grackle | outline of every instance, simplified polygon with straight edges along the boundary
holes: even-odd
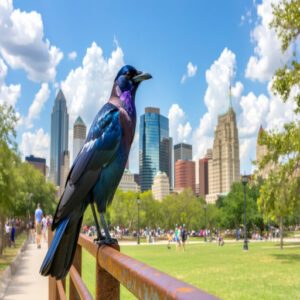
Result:
[[[134,136],[136,123],[135,95],[140,82],[152,78],[150,74],[137,71],[134,67],[127,65],[121,68],[115,79],[110,98],[97,114],[92,124],[84,145],[74,161],[67,178],[64,192],[61,197],[53,219],[52,230],[56,230],[54,237],[42,264],[40,273],[45,276],[50,275],[58,279],[62,279],[67,275],[72,263],[82,223],[83,215],[88,205],[91,206],[97,229],[97,244],[111,244],[118,242],[111,238],[104,216],[107,207],[111,202],[124,170]],[[100,220],[104,230],[105,237],[101,233],[94,205],[95,202],[100,216]]]

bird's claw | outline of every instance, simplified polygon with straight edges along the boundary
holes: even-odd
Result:
[[[118,243],[117,239],[111,238],[105,239],[107,238],[99,240],[96,242],[99,246],[104,245],[110,246],[113,245],[118,245]]]

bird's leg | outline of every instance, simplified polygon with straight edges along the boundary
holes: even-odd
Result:
[[[104,217],[104,213],[102,212],[101,211],[100,216],[101,221],[105,234],[105,240],[102,240],[101,239],[100,244],[112,245],[113,244],[118,244],[118,243],[117,239],[111,238],[107,224]]]
[[[104,240],[105,238],[101,233],[100,227],[99,224],[97,217],[96,212],[93,201],[91,204],[90,202],[91,206],[93,215],[95,222],[97,233],[97,238],[93,240],[96,242],[101,241],[99,240]]]

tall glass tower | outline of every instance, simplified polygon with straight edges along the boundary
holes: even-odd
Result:
[[[169,178],[170,186],[172,181],[172,168],[171,164],[172,158],[172,140],[169,136],[169,120],[160,114],[160,109],[149,107],[145,109],[145,114],[140,117],[140,124],[139,155],[139,167],[141,191],[151,190],[154,178],[158,171],[165,172]]]
[[[67,112],[66,99],[61,89],[56,97],[51,116],[51,139],[50,162],[50,178],[53,183],[59,186],[61,183],[61,167],[63,163],[63,155],[65,151],[68,151],[68,136],[69,116]]]

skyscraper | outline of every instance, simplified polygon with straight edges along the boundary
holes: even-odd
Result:
[[[160,201],[168,195],[170,194],[170,190],[169,179],[167,175],[163,172],[159,171],[156,175],[153,180],[152,188],[153,198]]]
[[[81,149],[83,147],[86,136],[86,126],[81,117],[79,116],[78,116],[74,124],[73,131],[73,162]]]
[[[39,170],[40,170],[43,175],[46,176],[46,159],[44,158],[36,157],[32,155],[25,157],[25,161],[32,165]]]
[[[206,195],[209,194],[209,183],[208,166],[209,162],[212,158],[212,149],[208,149],[205,157],[199,160],[199,196],[205,198]]]
[[[236,115],[232,107],[230,105],[228,112],[218,117],[218,124],[215,131],[212,160],[209,161],[209,194],[206,198],[208,202],[215,202],[219,194],[229,193],[232,183],[240,180],[240,170],[239,147],[238,131],[236,123]]]
[[[159,170],[160,171],[165,172],[169,179],[170,185],[172,181],[170,179],[172,176],[172,140],[169,136],[169,120],[160,114],[160,109],[149,107],[145,109],[145,114],[140,117],[140,125],[139,156],[139,165],[140,177],[141,191],[150,190],[153,183],[153,180]]]
[[[195,162],[190,160],[180,160],[180,159],[175,162],[175,184],[174,189],[176,192],[180,192],[184,189],[189,188],[195,193],[196,192],[195,185]]]
[[[50,161],[50,179],[54,184],[59,186],[61,182],[61,166],[63,162],[63,153],[68,150],[68,135],[69,117],[67,112],[66,101],[65,97],[61,89],[55,99],[55,100],[51,117],[51,138]]]
[[[192,160],[192,145],[183,143],[179,143],[179,144],[174,145],[174,162],[175,164],[177,160]]]

